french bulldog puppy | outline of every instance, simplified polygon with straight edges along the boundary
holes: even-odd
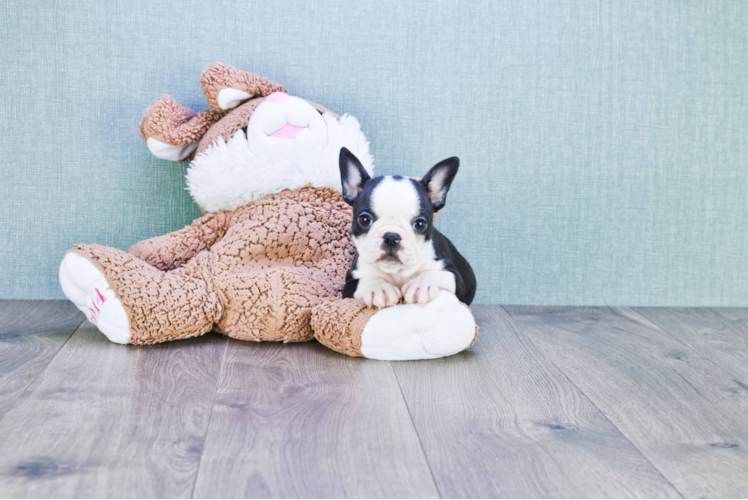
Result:
[[[357,252],[347,276],[343,297],[361,299],[369,306],[378,308],[395,305],[399,302],[425,304],[434,299],[442,289],[454,293],[461,302],[469,305],[475,296],[476,280],[471,266],[448,239],[433,227],[433,214],[445,206],[447,193],[459,167],[459,158],[452,157],[437,164],[420,180],[399,176],[382,176],[371,179],[357,158],[347,148],[341,148],[339,160],[343,198],[353,209],[352,236]]]

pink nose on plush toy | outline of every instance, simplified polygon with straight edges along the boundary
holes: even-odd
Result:
[[[275,92],[271,94],[266,98],[267,103],[268,102],[275,103],[282,103],[291,98],[288,94],[281,92]]]

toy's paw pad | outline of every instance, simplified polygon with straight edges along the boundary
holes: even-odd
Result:
[[[375,307],[379,308],[396,305],[402,296],[401,291],[395,286],[383,280],[378,280],[368,284],[359,280],[359,285],[353,297],[363,300],[366,305],[370,307]]]
[[[404,301],[408,304],[412,304],[417,303],[421,305],[425,305],[435,299],[438,295],[441,288],[437,282],[426,278],[417,277],[404,285],[402,290]]]
[[[129,320],[123,305],[109,285],[104,275],[90,262],[83,256],[73,253],[67,253],[62,261],[59,272],[59,278],[64,293],[86,317],[93,324],[112,342],[123,344],[128,344],[130,337]]]

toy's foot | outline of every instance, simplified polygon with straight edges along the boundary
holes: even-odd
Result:
[[[366,307],[361,301],[349,299],[323,302],[313,312],[312,324],[317,340],[334,350],[344,354],[382,360],[407,360],[432,359],[453,355],[470,347],[477,337],[476,325],[470,309],[464,304],[460,303],[454,294],[442,289],[435,299],[425,305],[398,305],[377,311]]]
[[[430,359],[453,355],[472,345],[476,333],[474,319],[468,307],[460,303],[455,295],[445,290],[441,290],[435,299],[424,305],[400,305],[384,309],[373,315],[364,328],[361,337],[361,351],[364,357],[383,360],[401,360]]]
[[[275,92],[287,92],[284,86],[262,77],[242,71],[229,65],[218,62],[210,65],[202,74],[200,80],[203,91],[209,105],[216,110],[226,110],[233,109],[246,100],[256,96],[267,96]]]
[[[69,300],[74,303],[99,330],[112,342],[123,344],[127,344],[131,336],[128,316],[121,302],[109,285],[104,275],[86,258],[70,251],[64,257],[59,270],[59,277],[62,289]]]

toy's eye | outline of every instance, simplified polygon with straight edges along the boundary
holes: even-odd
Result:
[[[415,221],[414,220],[413,226],[415,230],[415,231],[420,232],[426,229],[427,223],[425,219],[420,218]]]
[[[365,213],[359,216],[358,221],[360,225],[364,227],[368,227],[372,224],[372,220],[371,216]]]

